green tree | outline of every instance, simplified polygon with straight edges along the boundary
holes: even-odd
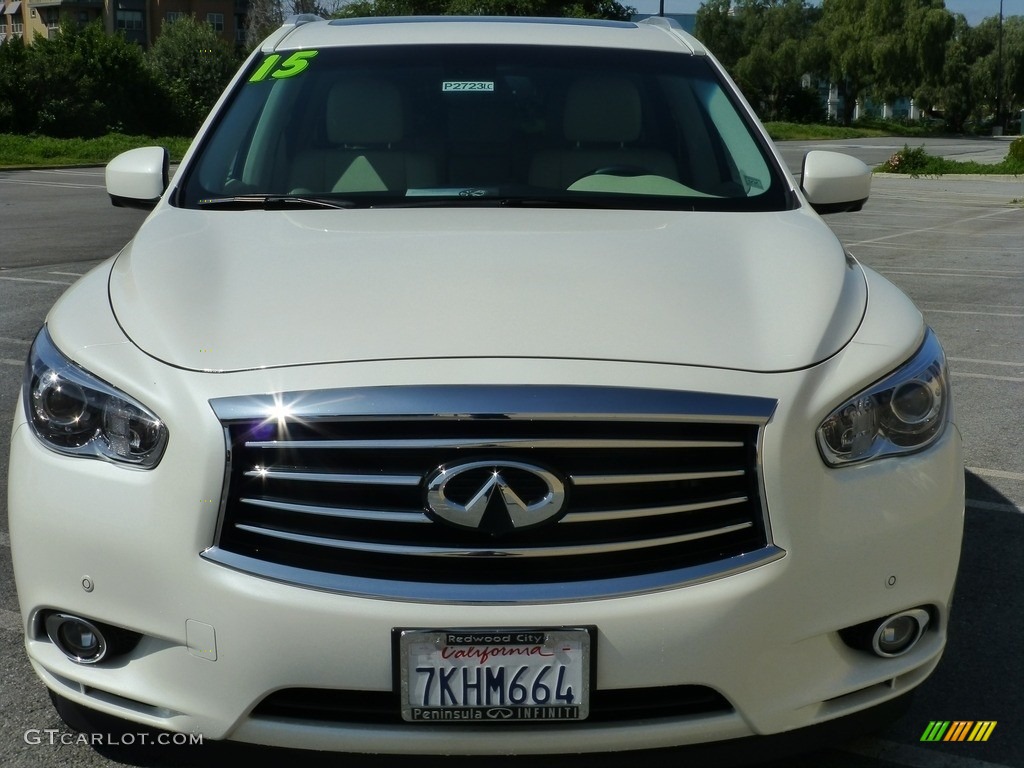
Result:
[[[916,95],[920,90],[938,85],[943,71],[946,48],[954,30],[954,17],[945,9],[943,0],[876,0],[869,2],[868,22],[879,34],[873,54],[875,88],[874,93],[878,98],[889,101],[902,96]]]
[[[803,93],[801,80],[809,65],[805,51],[820,10],[803,0],[711,0],[698,11],[696,34],[715,54],[737,82],[744,94],[763,118],[769,120],[806,118],[821,112],[817,105],[817,95]]]
[[[66,18],[61,23],[59,35],[51,39],[37,37],[27,49],[25,83],[33,102],[30,106],[36,116],[34,131],[57,137],[93,137],[112,131],[144,133],[155,127],[154,81],[145,65],[142,49],[118,35],[108,35],[99,21],[81,27]]]
[[[804,50],[819,12],[802,0],[746,0],[749,18],[746,24],[746,53],[737,62],[736,75],[740,83],[749,91],[757,94],[757,104],[762,115],[769,120],[800,118],[799,110],[807,109],[800,85],[803,73],[807,71]]]
[[[195,132],[227,84],[239,64],[238,58],[232,49],[208,23],[186,16],[164,24],[158,37],[147,55],[147,61],[150,69],[168,100],[173,116],[173,130],[187,135]]]
[[[245,49],[250,51],[256,48],[268,35],[281,26],[284,20],[284,16],[281,5],[277,0],[250,0],[246,16],[245,27]]]
[[[941,82],[929,101],[942,109],[947,128],[957,132],[962,132],[975,109],[976,101],[972,79],[972,63],[977,60],[977,36],[963,15],[956,14],[952,36],[946,48],[945,62]]]
[[[1015,116],[1019,118],[1019,113],[1024,104],[1024,17],[1014,16],[1005,19],[1003,33],[1003,59],[1001,67],[997,66],[997,71],[1002,71],[1002,85],[1001,102],[1003,113],[1000,120]]]
[[[972,29],[969,85],[972,94],[974,110],[972,115],[977,122],[994,117],[1001,126],[1008,114],[1014,115],[1024,104],[1024,17],[1015,16],[1004,19],[1002,34],[1002,55],[1000,61],[999,44],[999,19],[991,16]],[[1002,116],[995,114],[1001,109]]]
[[[27,67],[27,50],[20,40],[10,40],[0,43],[0,132],[15,133],[25,133],[34,129],[37,116],[37,110],[32,93],[26,85]]]
[[[695,34],[714,54],[719,61],[728,71],[733,72],[737,62],[744,53],[744,45],[742,27],[735,15],[731,12],[732,0],[706,0],[699,8],[696,15]]]
[[[845,109],[844,122],[849,122],[856,100],[870,96],[883,101],[924,92],[941,84],[946,46],[953,34],[954,20],[941,0],[823,0],[821,21],[817,29],[817,50],[824,51],[827,58],[827,74],[839,87],[844,96]]]

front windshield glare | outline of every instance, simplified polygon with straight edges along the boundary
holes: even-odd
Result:
[[[434,45],[314,50],[274,53],[252,63],[189,171],[179,203],[189,207],[224,206],[271,200],[275,207],[336,201],[340,207],[391,205],[540,204],[648,208],[777,210],[787,205],[784,183],[746,119],[704,56],[536,46],[478,46]]]

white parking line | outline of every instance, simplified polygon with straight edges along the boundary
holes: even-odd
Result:
[[[73,284],[72,282],[64,281],[14,277],[0,276],[0,280],[24,282],[62,285],[69,286]]]
[[[25,360],[18,360],[7,358],[0,358],[0,364],[16,366],[20,367],[25,365]]]
[[[77,183],[36,180],[4,178],[0,177],[0,183],[4,184],[53,187],[74,188],[104,188],[105,184],[95,184]]]
[[[1020,368],[1024,368],[1024,362],[1004,361],[971,358],[947,357],[948,362],[971,364],[987,365],[1011,367]]]
[[[965,506],[970,509],[975,509],[983,511],[998,512],[1024,513],[1021,507],[1011,504],[1004,504],[992,502],[986,502],[970,499],[966,499]]]
[[[985,277],[989,276],[998,277],[1002,276],[1011,277],[1024,277],[1024,270],[1008,268],[990,269],[980,269],[972,267],[968,268],[963,266],[951,267],[929,266],[926,271],[938,273],[945,273],[957,276],[965,275]],[[1015,234],[1012,247],[1015,252],[1019,249],[1020,234]],[[953,245],[947,250],[959,254],[963,254],[965,250]],[[989,248],[985,253],[992,254],[994,248]],[[986,235],[986,240],[990,239]]]
[[[994,274],[974,271],[966,272],[941,272],[934,269],[927,269],[915,271],[911,271],[908,269],[899,270],[893,269],[879,269],[886,274],[909,274],[917,276],[921,278],[973,278],[981,280],[1024,280],[1024,273],[1019,272],[1015,274]]]
[[[985,476],[1003,479],[1018,480],[1024,480],[1024,473],[992,469],[973,467],[967,466],[967,471],[980,476]]]
[[[954,222],[947,220],[940,224],[935,226],[913,229],[904,230],[894,234],[882,236],[861,241],[847,243],[848,248],[864,244],[884,242],[907,237],[913,237],[919,234],[945,228],[952,223],[960,224],[966,222],[989,218],[1005,212],[1004,210],[996,210],[977,215],[955,220]]]
[[[944,252],[960,254],[978,254],[987,255],[992,253],[992,248],[973,247],[962,245],[960,241],[967,239],[970,235],[962,235],[953,245],[931,244],[919,246],[912,244],[900,244],[899,249],[900,253],[932,254]],[[883,250],[892,250],[894,246],[887,243],[860,243],[857,248],[873,248]],[[1011,245],[1015,245],[1019,240],[1019,233],[1011,236]],[[861,227],[877,231],[878,224]],[[994,236],[986,234],[986,240]],[[983,272],[987,270],[977,270]]]
[[[922,270],[922,274],[948,274],[952,276],[1001,276],[1024,277],[1024,270],[1016,269],[966,269],[962,267],[945,267],[931,266],[926,269]],[[985,253],[991,253],[991,249],[986,249]],[[956,248],[954,250],[959,253],[962,249]],[[1019,240],[1019,234],[1014,237]],[[924,249],[930,252],[933,249]],[[915,272],[907,272],[910,274],[915,274]]]
[[[1024,383],[1024,377],[1019,377],[999,376],[987,374],[961,372],[953,370],[950,375],[959,378],[971,378],[995,381],[1000,381],[1012,383]]]
[[[1024,313],[1010,313],[988,312],[982,312],[970,310],[958,310],[936,309],[924,309],[923,311],[930,313],[956,314],[965,315],[976,315],[998,317],[1024,317]]]
[[[102,168],[96,169],[80,168],[76,169],[72,168],[65,169],[35,169],[29,172],[37,174],[43,174],[67,176],[85,176],[102,177],[106,174]]]
[[[917,747],[879,739],[867,739],[844,745],[842,751],[910,768],[1014,768],[1005,764],[989,762],[962,754],[956,754],[934,748]],[[971,746],[957,744],[966,752]]]

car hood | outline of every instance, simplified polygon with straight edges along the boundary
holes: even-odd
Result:
[[[494,209],[406,209],[275,212],[182,210],[164,205],[157,209],[114,263],[108,288],[113,312],[127,336],[147,354],[176,366],[194,370],[225,371],[347,361],[444,358],[515,357],[638,361],[758,371],[796,370],[827,358],[847,343],[860,323],[867,302],[864,276],[820,219],[805,210],[776,213],[715,213]]]

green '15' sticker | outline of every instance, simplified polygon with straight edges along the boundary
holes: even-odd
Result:
[[[282,61],[282,56],[278,54],[273,54],[269,56],[249,79],[250,84],[261,82],[269,76],[278,79],[284,79],[296,76],[308,68],[310,60],[318,54],[314,49],[305,51],[296,51]]]

